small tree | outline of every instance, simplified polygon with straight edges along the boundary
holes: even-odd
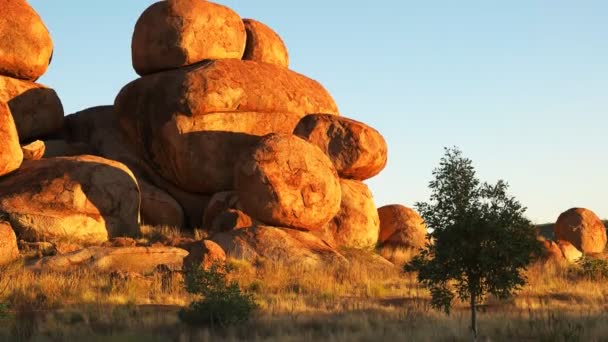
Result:
[[[430,182],[431,196],[431,203],[417,203],[416,206],[431,232],[429,236],[431,242],[406,266],[406,270],[418,272],[418,281],[425,287],[429,288],[432,296],[432,306],[449,314],[455,297],[470,302],[471,316],[471,328],[474,339],[477,339],[477,304],[481,302],[488,293],[503,299],[509,297],[519,288],[525,284],[525,276],[521,273],[541,251],[535,232],[529,220],[524,217],[525,208],[514,198],[507,194],[508,185],[500,180],[494,185],[480,182],[476,177],[471,160],[465,158],[459,150],[447,148],[438,168],[433,171],[435,179]]]

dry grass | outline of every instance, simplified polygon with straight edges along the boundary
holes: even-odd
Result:
[[[453,315],[448,317],[429,308],[429,293],[417,284],[415,276],[377,262],[372,252],[344,251],[351,261],[349,267],[333,266],[323,270],[312,271],[294,266],[287,267],[267,260],[258,260],[254,265],[244,260],[230,260],[235,270],[231,276],[239,281],[243,288],[255,294],[261,310],[250,323],[224,331],[194,329],[181,325],[175,313],[192,299],[184,290],[179,275],[168,281],[158,274],[151,274],[143,277],[100,274],[83,270],[70,273],[32,273],[16,265],[2,271],[0,286],[0,302],[10,303],[12,316],[0,322],[0,340],[26,340],[34,336],[46,336],[56,340],[74,340],[151,341],[180,340],[211,341],[220,339],[228,341],[296,341],[313,339],[339,341],[414,340],[438,340],[453,341],[468,340],[468,313],[464,304],[458,304]],[[529,282],[511,301],[488,300],[481,308],[480,325],[482,335],[493,341],[531,340],[552,341],[601,341],[608,333],[608,280],[597,281],[574,277],[563,267],[551,264],[537,264],[527,271]],[[410,251],[384,249],[379,252],[402,265],[413,255]]]

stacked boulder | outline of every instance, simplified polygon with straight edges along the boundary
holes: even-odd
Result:
[[[10,33],[24,27],[36,31],[35,39],[22,33],[19,39],[0,42],[0,79],[0,101],[7,96],[8,108],[0,107],[0,136],[11,143],[0,146],[0,171],[9,174],[0,178],[0,218],[11,224],[20,239],[31,241],[68,242],[90,247],[70,254],[35,264],[60,269],[74,262],[104,269],[107,263],[117,266],[124,252],[148,258],[147,270],[166,258],[175,267],[186,254],[177,250],[147,249],[134,243],[121,247],[104,245],[122,236],[138,236],[140,223],[206,230],[211,239],[170,245],[190,251],[188,262],[207,266],[214,260],[230,256],[273,259],[314,266],[328,261],[346,262],[338,248],[374,248],[378,242],[413,248],[419,247],[426,233],[422,220],[400,209],[389,215],[377,210],[370,190],[363,182],[381,172],[387,164],[387,144],[380,133],[364,123],[342,117],[333,98],[320,83],[289,69],[288,48],[276,32],[258,20],[244,19],[225,6],[202,0],[172,0],[156,2],[143,12],[136,24],[132,39],[132,64],[140,77],[123,87],[113,105],[88,108],[63,118],[61,103],[53,91],[32,82],[46,70],[53,46],[44,25],[26,2],[0,0],[0,8],[15,12],[0,19],[0,29]],[[113,248],[132,248],[125,252]],[[23,93],[27,101],[17,98]]]
[[[106,241],[111,235],[136,235],[138,231],[139,189],[130,170],[120,163],[95,156],[82,156],[43,159],[48,151],[44,142],[35,140],[61,136],[64,119],[62,104],[54,90],[34,82],[47,71],[53,51],[53,45],[49,32],[39,16],[26,1],[0,0],[0,28],[3,38],[0,42],[0,145],[0,224],[3,230],[1,242],[6,250],[2,262],[10,256],[14,256],[13,249],[16,245],[16,237],[27,242],[49,241],[54,243],[75,242],[86,244],[96,244]],[[13,234],[3,232],[10,228]]]

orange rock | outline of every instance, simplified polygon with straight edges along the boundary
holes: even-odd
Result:
[[[341,194],[339,179],[336,171],[328,157],[318,148],[295,136],[283,134],[272,134],[267,136],[248,154],[244,154],[235,169],[235,183],[243,211],[254,218],[271,225],[309,230],[321,230],[340,210]]]
[[[342,198],[340,211],[330,222],[327,226],[327,232],[330,241],[337,246],[355,248],[362,248],[375,247],[378,240],[380,225],[378,213],[371,192],[367,186],[361,182],[352,180],[345,180],[340,180]]]
[[[247,35],[247,41],[245,51],[243,56],[243,60],[250,60],[278,65],[287,68],[289,65],[289,58],[287,49],[283,41],[279,35],[268,26],[258,21],[251,19],[244,19],[243,21]]]
[[[4,102],[8,104],[13,115],[19,136],[21,142],[28,142],[34,139],[46,136],[61,130],[63,123],[64,114],[63,107],[60,100],[55,91],[40,84],[16,79],[9,77],[0,76],[0,102]]]
[[[0,0],[0,32],[2,32],[2,39],[0,39],[0,74],[20,79],[35,80],[44,74],[48,67],[53,53],[53,43],[48,30],[37,13],[26,1]]]
[[[29,241],[68,242],[90,244],[104,242],[110,237],[127,235],[132,236],[139,234],[139,193],[137,184],[131,171],[121,163],[93,156],[55,158],[24,162],[19,170],[7,177],[0,179],[0,212],[5,213],[20,238]]]
[[[19,139],[13,118],[10,110],[6,104],[0,102],[0,176],[3,176],[16,170],[19,168],[23,160],[23,153],[19,144]]]
[[[186,249],[188,250],[189,254],[184,260],[184,268],[193,267],[201,267],[208,270],[214,263],[224,263],[226,260],[226,255],[224,250],[216,243],[210,240],[205,240],[201,241],[197,241],[189,245]]]
[[[351,179],[363,180],[371,178],[381,172],[387,164],[387,145],[381,134],[374,129],[360,122],[335,115],[317,114],[312,114],[303,118],[295,129],[294,133],[321,148],[331,159],[341,177]]]
[[[141,215],[142,223],[154,226],[166,226],[179,228],[184,227],[185,223],[184,211],[179,203],[171,196],[164,191],[145,181],[140,179],[138,182],[141,196]]]
[[[347,264],[345,257],[319,238],[310,233],[291,229],[262,226],[258,226],[246,229],[241,229],[213,235],[213,240],[221,246],[229,257],[237,259],[244,259],[254,263],[259,257],[282,263],[286,266],[296,265],[300,267],[323,268],[329,265],[334,266],[338,264]]]
[[[218,214],[215,218],[211,224],[208,229],[212,233],[247,228],[253,226],[254,222],[251,217],[246,214],[240,210],[236,209],[226,209]]]
[[[221,60],[192,67],[146,76],[124,87],[116,99],[115,109],[121,125],[131,144],[137,148],[137,152],[166,179],[177,185],[184,190],[197,193],[214,193],[234,188],[232,171],[239,153],[250,148],[259,141],[259,137],[271,133],[291,133],[301,117],[312,110],[316,111],[323,108],[331,113],[338,113],[335,104],[327,92],[316,82],[278,66],[250,61],[230,60]]]
[[[0,220],[0,265],[4,265],[9,263],[13,261],[19,257],[19,253],[16,236],[11,226],[8,222]]]
[[[560,215],[555,225],[555,239],[562,240],[570,242],[579,250],[586,254],[601,253],[605,250],[607,242],[606,228],[601,220],[590,210],[582,208],[573,208]]]
[[[559,240],[557,243],[565,259],[570,263],[574,263],[580,259],[583,255],[584,254],[573,245],[570,242],[562,240]]]
[[[133,66],[138,74],[145,75],[164,70],[177,68],[193,64],[208,59],[241,58],[245,49],[246,39],[245,29],[240,17],[237,13],[227,7],[207,1],[195,0],[170,0],[157,2],[146,9],[136,23],[132,40],[132,54]]]
[[[427,232],[426,226],[423,219],[418,213],[411,209],[400,205],[389,205],[378,209],[380,221],[380,229],[379,242],[385,244],[402,246],[408,248],[419,248],[424,247],[427,240],[426,236]]]
[[[538,237],[539,241],[541,242],[545,252],[544,259],[547,260],[552,260],[559,263],[566,261],[559,245],[555,241],[544,239],[546,238]]]
[[[23,154],[23,160],[41,160],[44,156],[46,147],[44,141],[37,140],[21,147]]]

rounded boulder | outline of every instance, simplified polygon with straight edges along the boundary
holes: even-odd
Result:
[[[235,167],[235,185],[243,210],[253,218],[271,225],[317,231],[322,229],[340,211],[341,191],[338,175],[331,161],[321,150],[296,136],[284,134],[270,134],[262,139],[258,145],[249,153],[244,155]]]
[[[562,240],[570,242],[576,248],[586,254],[601,253],[605,250],[607,242],[607,237],[606,228],[603,223],[595,213],[590,210],[582,208],[572,208],[560,215],[555,225],[555,239]]]
[[[251,19],[243,19],[247,35],[247,39],[245,51],[243,56],[243,60],[250,60],[278,65],[279,66],[287,68],[289,65],[289,59],[287,47],[281,38],[276,32],[266,25],[258,21]]]
[[[344,178],[360,180],[366,180],[380,173],[387,164],[387,143],[379,132],[366,124],[347,118],[324,114],[312,114],[306,116],[299,122],[294,131],[295,134],[316,145],[328,155],[334,164],[340,176]]]
[[[5,104],[0,102],[0,176],[3,176],[17,170],[20,166],[23,160],[23,153],[20,145],[16,127],[9,107]]]
[[[334,244],[341,247],[358,248],[364,248],[375,247],[378,240],[380,225],[379,215],[374,202],[372,194],[368,186],[359,181],[340,179],[341,191],[341,207],[339,212],[330,222],[327,226],[329,238]]]
[[[141,75],[145,75],[164,70],[179,68],[209,59],[240,59],[245,49],[246,41],[246,35],[244,25],[239,15],[229,8],[209,1],[193,0],[171,0],[157,2],[146,9],[136,23],[132,40],[132,60],[135,71]]]
[[[53,53],[53,43],[49,31],[38,14],[26,1],[0,0],[0,31],[2,35],[0,42],[0,75],[27,80],[35,80],[46,72]]]
[[[409,248],[417,249],[425,246],[427,240],[426,236],[427,232],[426,226],[422,217],[414,210],[401,205],[388,205],[378,209],[380,224],[379,242],[388,245],[394,245]]]
[[[18,171],[0,180],[0,212],[4,213],[20,238],[29,241],[70,242],[86,244],[94,244],[107,241],[108,237],[123,236],[136,236],[139,232],[139,191],[137,183],[131,171],[121,163],[94,156],[52,158],[33,161],[24,161]]]

